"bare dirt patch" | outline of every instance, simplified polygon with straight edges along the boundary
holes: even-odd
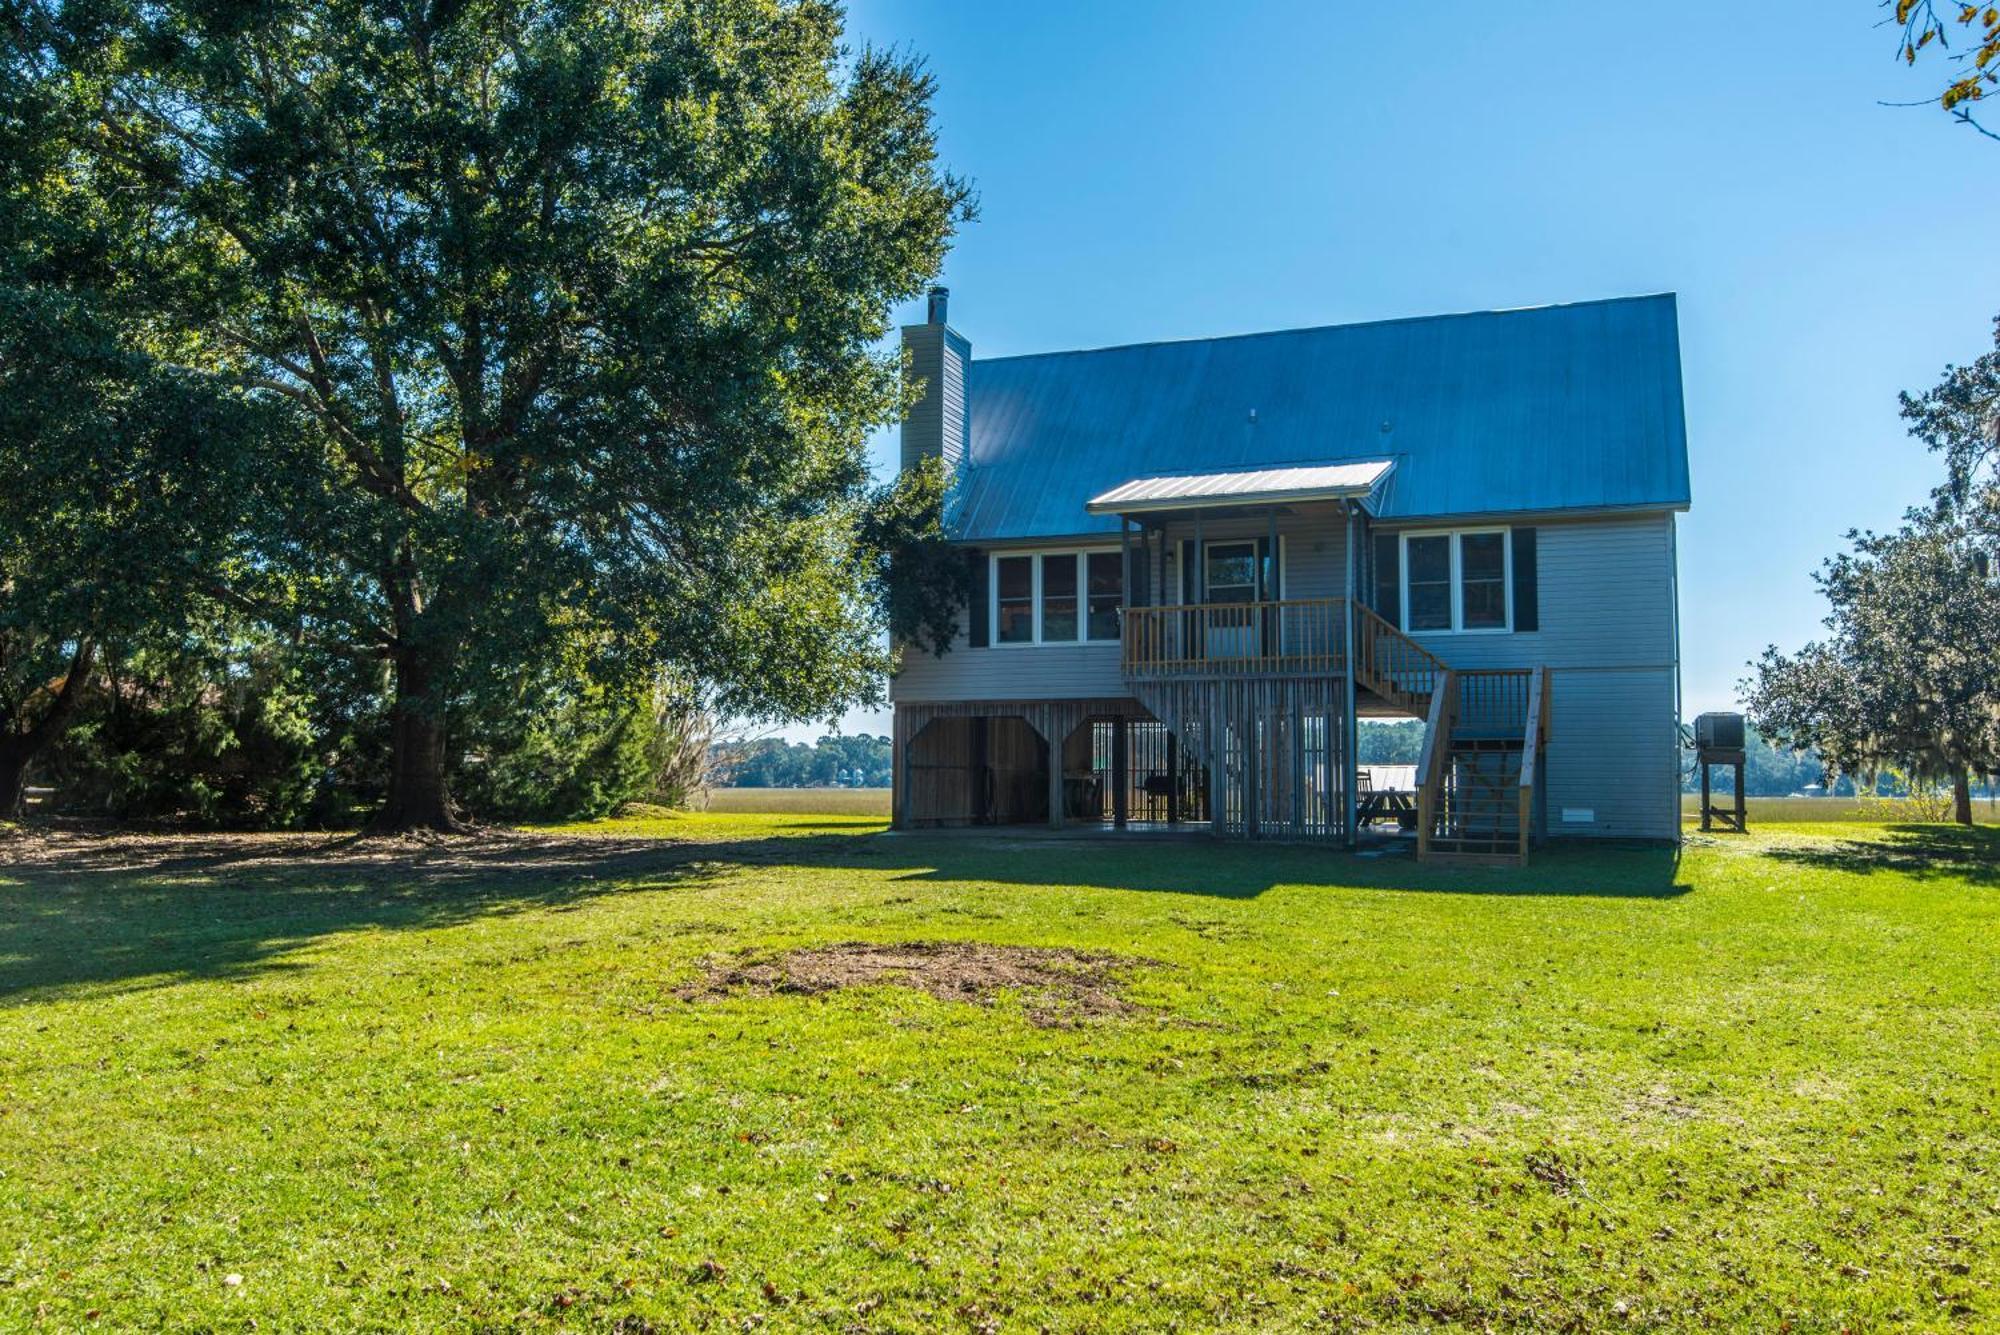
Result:
[[[1022,996],[1031,1022],[1042,1027],[1068,1027],[1084,1019],[1135,1013],[1138,1008],[1117,992],[1124,972],[1134,968],[1156,966],[1156,961],[1060,948],[1009,946],[967,942],[849,943],[797,949],[775,954],[749,954],[710,963],[704,976],[678,991],[683,1000],[693,1001],[731,995],[819,995],[848,987],[887,984],[919,990],[937,999],[990,1006],[1005,992]]]

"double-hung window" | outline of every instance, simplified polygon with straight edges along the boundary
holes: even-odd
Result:
[[[993,642],[1002,644],[1031,643],[1035,641],[1035,558],[1031,556],[1003,556],[995,558],[993,585],[995,593]]]
[[[1119,611],[1124,599],[1124,557],[1120,551],[1067,551],[992,555],[991,642],[999,645],[1116,642],[1120,638]]]
[[[1412,632],[1505,631],[1511,628],[1511,542],[1508,530],[1499,528],[1445,532],[1411,533],[1402,535],[1403,627]]]

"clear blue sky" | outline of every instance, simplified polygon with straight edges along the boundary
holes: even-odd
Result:
[[[1684,689],[1688,713],[1731,705],[1745,663],[1771,641],[1791,647],[1816,634],[1821,608],[1809,575],[1851,527],[1887,526],[1928,492],[1939,466],[1901,430],[1895,395],[1990,347],[2000,283],[2000,148],[1930,110],[1878,106],[1925,96],[1944,82],[1936,60],[1905,70],[1870,0],[1801,9],[1716,3],[1369,6],[1321,3],[948,3],[854,0],[852,40],[920,52],[936,76],[943,158],[979,189],[982,217],[963,231],[946,266],[954,323],[985,356],[1667,291],[1679,293],[1694,503],[1681,528]],[[855,713],[843,727],[887,731],[886,715]]]

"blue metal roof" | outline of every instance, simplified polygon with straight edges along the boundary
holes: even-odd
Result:
[[[1085,512],[1088,499],[1132,479],[1174,472],[1390,458],[1396,463],[1373,508],[1385,519],[1636,508],[1685,508],[1689,492],[1675,297],[1664,294],[1530,309],[1415,318],[1251,335],[971,361],[967,369],[971,448],[955,508],[954,530],[971,541],[1117,532],[1119,519]]]

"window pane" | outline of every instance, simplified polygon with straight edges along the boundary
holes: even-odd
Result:
[[[1410,630],[1447,630],[1451,628],[1450,592],[1449,583],[1422,584],[1412,582],[1408,587],[1410,618]]]
[[[1093,640],[1116,640],[1119,635],[1118,611],[1123,596],[1123,556],[1118,553],[1094,553],[1087,556],[1088,614],[1087,637]]]
[[[1406,546],[1407,575],[1406,580],[1409,611],[1409,630],[1446,630],[1451,628],[1450,537],[1443,535],[1408,539]]]
[[[1448,582],[1450,571],[1449,536],[1440,535],[1409,539],[1407,543],[1408,578],[1412,582]]]
[[[1500,581],[1505,575],[1505,535],[1498,533],[1465,534],[1461,538],[1461,568],[1463,577],[1468,583],[1475,580]]]
[[[1207,600],[1212,603],[1253,602],[1256,597],[1257,562],[1255,545],[1250,543],[1235,544],[1209,544],[1207,554]]]
[[[1078,632],[1077,577],[1077,557],[1073,554],[1044,556],[1042,574],[1042,641],[1075,641]]]
[[[1002,601],[1029,599],[1032,595],[1032,557],[1007,557],[999,559],[997,586]]]
[[[1027,643],[1033,641],[1033,557],[1005,557],[997,560],[995,585],[997,618],[997,641],[1003,643]]]
[[[1460,554],[1464,628],[1504,628],[1506,624],[1505,569],[1505,535],[1498,533],[1462,534]]]
[[[1504,584],[1501,580],[1469,581],[1464,583],[1463,594],[1464,626],[1469,629],[1488,628],[1504,628],[1506,624],[1506,608]]]

